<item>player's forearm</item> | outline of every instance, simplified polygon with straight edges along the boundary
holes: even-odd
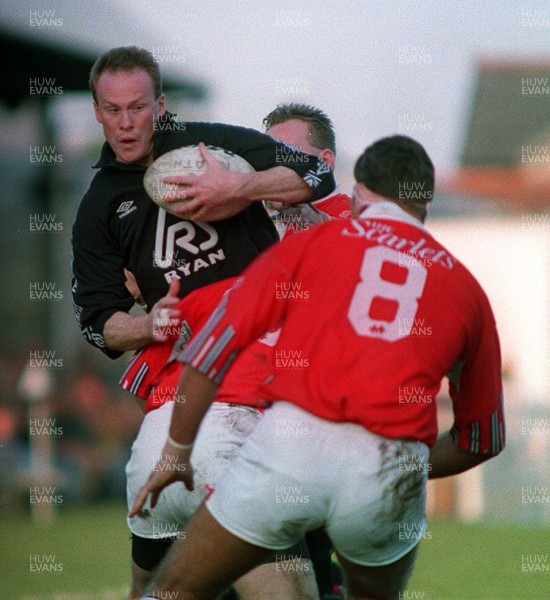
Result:
[[[170,429],[170,436],[177,442],[183,444],[190,444],[194,442],[201,422],[217,394],[217,386],[210,380],[189,365],[185,365],[184,371],[177,391]]]
[[[250,174],[242,175],[235,191],[235,199],[242,201],[259,201],[264,200],[274,202],[283,202],[287,204],[294,204],[311,200],[315,198],[315,194],[312,188],[294,171],[286,167],[281,166]]]
[[[110,350],[119,351],[137,350],[152,341],[152,323],[150,314],[136,316],[120,311],[115,313],[106,321],[103,332],[104,339],[107,346]]]
[[[458,447],[453,441],[449,432],[447,432],[438,438],[437,442],[430,451],[430,464],[429,479],[439,478],[458,474],[476,466],[480,464],[491,457],[491,455],[474,454]]]

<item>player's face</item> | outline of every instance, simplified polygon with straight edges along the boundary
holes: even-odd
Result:
[[[321,150],[311,145],[311,135],[308,123],[298,119],[291,119],[285,122],[277,124],[268,129],[266,133],[270,136],[277,139],[281,142],[295,146],[307,153],[312,154],[317,156]]]
[[[290,120],[274,125],[266,131],[268,135],[284,143],[295,146],[304,152],[311,154],[323,159],[329,165],[331,169],[334,169],[335,161],[335,156],[331,149],[319,149],[311,144],[311,134],[309,124],[299,119],[290,119]]]
[[[153,145],[154,121],[165,112],[165,99],[163,95],[156,98],[150,76],[143,69],[138,68],[128,71],[105,71],[97,81],[96,92],[97,101],[93,103],[97,120],[103,127],[105,137],[119,162],[150,165],[153,159]]]

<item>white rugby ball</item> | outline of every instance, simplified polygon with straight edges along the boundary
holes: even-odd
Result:
[[[164,177],[201,175],[207,171],[208,167],[200,152],[199,145],[190,145],[181,147],[163,154],[154,161],[145,172],[144,179],[144,186],[147,193],[154,202],[168,212],[175,214],[174,207],[185,200],[169,203],[165,201],[167,195],[176,191],[185,191],[185,187],[177,184],[164,182]],[[208,152],[229,171],[244,173],[254,172],[254,168],[242,157],[232,152],[219,147],[206,145]]]

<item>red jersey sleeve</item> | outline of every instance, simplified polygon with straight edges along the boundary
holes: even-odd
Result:
[[[224,379],[218,390],[216,401],[251,406],[258,408],[265,408],[266,402],[261,399],[260,384],[266,381],[272,376],[271,361],[273,353],[273,349],[276,344],[280,331],[268,332],[260,339],[253,342],[241,352]]]
[[[125,390],[144,400],[146,400],[150,393],[152,388],[151,365],[149,364],[148,355],[143,356],[147,350],[143,349],[136,352],[120,378],[119,385]]]
[[[175,308],[181,311],[177,326],[168,331],[168,339],[163,342],[152,342],[136,353],[124,372],[119,382],[120,387],[145,400],[155,394],[155,390],[160,385],[175,391],[175,385],[167,386],[166,382],[171,382],[177,369],[173,368],[172,364],[175,358],[186,346],[192,334],[200,329],[204,325],[223,295],[235,282],[237,278],[230,278],[201,288],[193,292],[180,301]],[[153,406],[157,407],[164,403],[158,400],[159,392],[158,388]],[[171,400],[170,394],[164,392],[159,396],[166,401]]]
[[[454,422],[451,434],[456,444],[463,449],[478,454],[497,454],[504,448],[505,442],[500,349],[496,326],[490,305],[485,295],[480,288],[479,293],[480,314],[477,330],[471,334],[464,356],[454,366],[448,376],[450,383],[450,394],[453,402]]]
[[[220,304],[206,325],[192,341],[180,357],[181,361],[189,364],[219,385],[241,350],[263,335],[267,330],[276,330],[284,318],[286,307],[285,289],[289,286],[294,266],[314,231],[285,239],[284,243],[272,247],[252,264]]]

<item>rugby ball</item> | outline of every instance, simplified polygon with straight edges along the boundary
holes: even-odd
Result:
[[[145,172],[144,179],[144,186],[147,193],[154,202],[168,212],[175,214],[174,207],[184,200],[169,203],[165,201],[166,196],[177,191],[185,191],[185,186],[173,183],[164,182],[164,178],[172,176],[187,176],[202,175],[207,171],[208,167],[200,152],[199,145],[190,145],[181,147],[163,154],[154,161]],[[228,150],[216,146],[206,145],[208,152],[229,171],[244,173],[254,172],[254,168],[242,157]]]

